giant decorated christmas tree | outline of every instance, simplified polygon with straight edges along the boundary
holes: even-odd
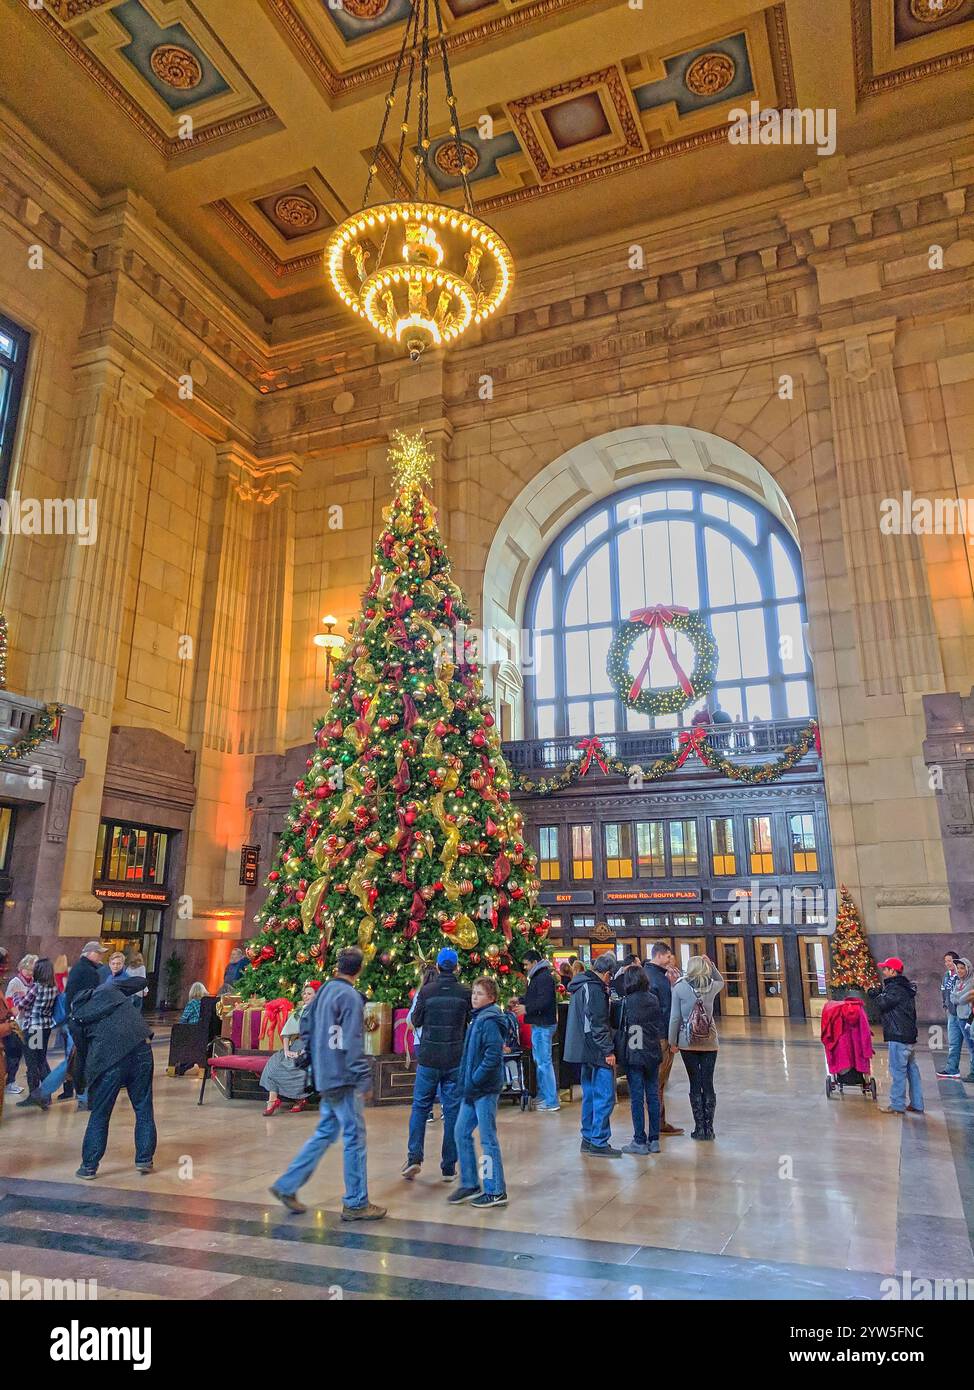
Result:
[[[535,903],[538,884],[534,856],[524,843],[520,817],[510,803],[510,780],[490,704],[485,700],[472,645],[463,635],[470,613],[454,581],[425,489],[430,483],[430,456],[422,440],[397,433],[392,450],[395,495],[375,549],[371,582],[332,681],[332,702],[327,716],[316,724],[314,753],[296,787],[248,957],[238,988],[247,997],[296,999],[305,980],[330,975],[340,947],[358,943],[366,957],[359,985],[370,999],[391,1004],[406,1002],[424,966],[446,944],[458,950],[460,976],[468,982],[484,973],[496,979],[503,999],[524,986],[521,958],[530,945],[543,951],[549,923]]]

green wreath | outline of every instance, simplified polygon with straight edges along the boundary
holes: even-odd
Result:
[[[607,660],[607,672],[614,689],[626,706],[650,716],[679,713],[690,704],[708,694],[713,687],[718,666],[718,647],[710,630],[699,612],[659,605],[638,612],[620,626],[609,649]],[[649,671],[649,654],[635,679],[628,666],[631,650],[639,635],[648,636],[650,656],[658,634],[671,661],[678,683],[664,688],[643,687],[642,678]],[[688,678],[677,661],[666,636],[667,629],[684,634],[693,646],[695,663]]]

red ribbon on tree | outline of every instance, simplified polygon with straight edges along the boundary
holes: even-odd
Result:
[[[679,769],[691,754],[694,754],[706,763],[703,751],[707,736],[707,729],[700,725],[687,731],[681,732],[679,736],[679,753],[674,767]]]
[[[577,747],[585,752],[578,776],[584,776],[587,772],[594,757],[603,773],[608,774],[608,769],[604,757],[605,751],[600,739],[596,737],[581,740]]]
[[[649,673],[656,637],[658,633],[683,693],[689,697],[693,695],[693,686],[677,659],[666,632],[666,624],[671,623],[675,614],[687,615],[689,608],[659,604],[649,608],[633,611],[630,615],[630,621],[643,623],[648,628],[648,647],[645,661],[633,681],[628,696],[630,701],[636,700],[640,694],[643,681]]]

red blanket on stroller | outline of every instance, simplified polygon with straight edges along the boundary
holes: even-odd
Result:
[[[874,1052],[868,1019],[862,1001],[854,997],[843,1000],[827,1002],[824,1006],[821,1021],[821,1039],[826,1055],[829,1072],[834,1075],[852,1069],[868,1075],[870,1068],[870,1059]]]

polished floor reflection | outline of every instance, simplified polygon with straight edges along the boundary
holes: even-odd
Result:
[[[509,1183],[510,1206],[487,1213],[447,1208],[435,1158],[440,1126],[430,1126],[431,1162],[412,1185],[400,1179],[406,1112],[400,1108],[369,1111],[370,1197],[389,1207],[389,1220],[365,1228],[341,1226],[341,1159],[331,1152],[301,1196],[315,1208],[302,1218],[287,1217],[265,1194],[315,1121],[312,1115],[262,1117],[255,1104],[226,1102],[213,1088],[200,1110],[192,1078],[156,1077],[160,1143],[155,1174],[141,1178],[132,1167],[131,1112],[120,1100],[108,1153],[95,1183],[74,1181],[84,1117],[65,1105],[41,1113],[7,1108],[0,1132],[0,1273],[97,1279],[100,1297],[620,1298],[876,1298],[889,1275],[974,1278],[971,1124],[974,1091],[958,1082],[936,1083],[932,1054],[921,1054],[928,1115],[891,1118],[857,1093],[826,1099],[823,1054],[812,1029],[783,1023],[727,1020],[718,1068],[717,1142],[699,1145],[687,1137],[665,1140],[660,1156],[603,1161],[579,1157],[577,1101],[551,1116],[501,1109],[500,1133]],[[685,1083],[678,1061],[667,1099],[671,1120],[689,1123]],[[614,1139],[631,1138],[625,1101],[614,1115]],[[881,1048],[876,1072],[883,1097],[887,1079]]]

